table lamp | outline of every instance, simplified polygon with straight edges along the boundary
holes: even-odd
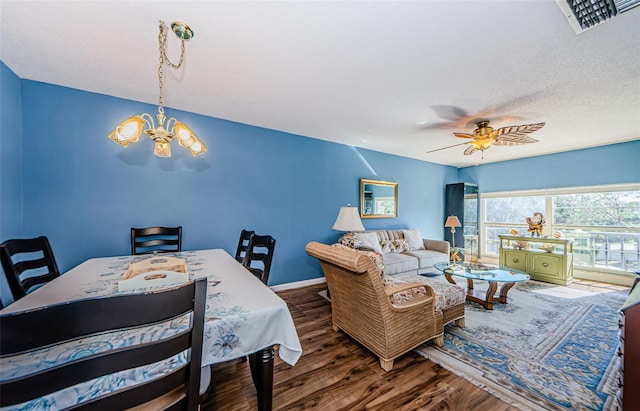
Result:
[[[460,227],[462,226],[459,220],[456,215],[452,215],[447,217],[444,227],[449,227],[451,228],[452,240],[452,247],[455,247],[455,227]]]
[[[445,227],[451,227],[452,247],[452,252],[450,258],[453,262],[454,267],[455,266],[457,257],[457,251],[455,248],[455,227],[460,227],[462,226],[456,215],[451,215],[446,218]]]
[[[338,231],[345,231],[349,233],[342,237],[350,244],[345,244],[357,249],[360,244],[357,235],[354,231],[366,231],[360,219],[357,207],[351,207],[349,204],[348,206],[340,208],[339,213],[332,229]]]

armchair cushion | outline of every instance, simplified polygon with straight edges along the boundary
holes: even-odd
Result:
[[[411,301],[419,297],[426,296],[427,294],[425,287],[417,287],[397,292],[391,295],[391,303],[395,305],[400,305],[409,301]],[[383,284],[385,287],[385,289],[389,289],[395,286],[400,285],[409,284],[413,282],[402,279],[390,276],[385,276],[383,280]]]

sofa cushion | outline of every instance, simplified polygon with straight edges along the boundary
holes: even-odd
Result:
[[[413,256],[407,255],[405,251],[405,253],[387,253],[383,254],[383,258],[385,269],[386,275],[391,275],[405,272],[410,271],[417,272],[418,268],[418,264],[419,260]]]
[[[418,262],[418,269],[430,267],[433,267],[435,263],[446,261],[448,260],[449,256],[445,254],[436,251],[426,250],[415,250],[405,251],[403,254],[417,258]]]
[[[408,250],[423,250],[425,249],[422,237],[418,229],[411,229],[409,230],[402,230],[404,237],[408,244]]]

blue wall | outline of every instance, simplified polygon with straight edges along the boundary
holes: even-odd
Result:
[[[442,238],[444,183],[457,180],[457,170],[453,168],[222,120],[167,108],[166,113],[188,124],[210,150],[196,159],[174,144],[172,158],[162,159],[152,155],[153,142],[144,136],[126,150],[106,138],[118,123],[132,114],[156,112],[155,106],[38,82],[22,80],[24,175],[23,236],[49,236],[61,270],[65,271],[89,258],[130,253],[129,229],[134,226],[183,225],[183,249],[223,248],[234,254],[240,230],[245,228],[272,235],[278,240],[269,283],[273,285],[322,277],[318,262],[306,255],[304,248],[308,241],[334,242],[341,234],[331,230],[340,206],[359,203],[359,180],[364,177],[399,182],[399,219],[364,220],[365,228],[417,227],[429,238]]]
[[[4,63],[0,62],[0,239],[15,237],[20,235],[22,231],[22,189],[23,185],[22,162],[22,114],[21,81]]]
[[[9,238],[19,237],[22,232],[22,212],[23,208],[22,197],[23,178],[22,171],[22,114],[21,81],[4,63],[0,62],[0,241]],[[8,285],[4,276],[0,276],[0,300],[6,304],[11,301]]]
[[[269,285],[274,285],[322,277],[317,262],[304,254],[307,241],[334,242],[341,234],[331,230],[340,206],[359,204],[359,179],[366,178],[399,182],[399,219],[363,219],[366,229],[418,227],[425,237],[441,239],[443,234],[445,184],[464,181],[478,184],[480,192],[639,182],[640,141],[459,169],[284,133],[167,108],[167,114],[187,123],[209,147],[209,153],[193,159],[187,151],[174,145],[172,159],[159,159],[152,154],[152,142],[145,137],[125,150],[106,138],[115,125],[132,114],[155,113],[156,106],[17,78],[8,68],[1,64],[1,177],[0,239],[48,235],[62,272],[89,258],[130,253],[129,228],[133,226],[183,225],[184,249],[223,248],[233,254],[242,227],[273,235],[278,241]]]
[[[481,193],[569,187],[589,186],[630,183],[640,183],[640,140],[629,142],[567,152],[501,162],[459,169],[459,180],[478,184],[478,188]],[[517,150],[517,147],[507,148]]]

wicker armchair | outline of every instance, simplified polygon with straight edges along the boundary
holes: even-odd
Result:
[[[337,248],[311,241],[306,247],[307,254],[319,259],[327,282],[332,302],[332,321],[334,331],[342,330],[367,348],[380,358],[381,369],[389,372],[393,367],[394,359],[433,338],[435,345],[443,346],[443,312],[435,310],[433,290],[428,285],[421,283],[409,283],[385,288],[380,277],[380,273],[371,259],[365,255],[354,250]],[[390,297],[396,293],[422,286],[426,291],[425,295],[401,304],[392,304]]]

